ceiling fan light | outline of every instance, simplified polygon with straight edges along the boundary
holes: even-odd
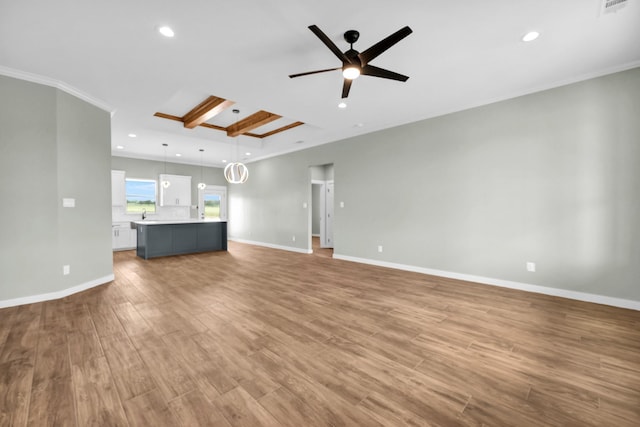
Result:
[[[360,69],[357,67],[352,65],[352,66],[345,67],[343,70],[343,74],[344,78],[351,80],[353,80],[357,78],[361,73]]]

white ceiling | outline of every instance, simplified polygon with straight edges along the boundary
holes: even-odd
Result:
[[[432,117],[640,65],[640,8],[637,0],[630,0],[618,12],[601,15],[602,0],[464,0],[447,2],[432,0],[333,0],[313,1],[291,0],[184,1],[154,0],[101,1],[83,0],[0,0],[0,73],[44,78],[76,90],[112,111],[112,151],[115,155],[163,160],[162,143],[168,143],[168,161],[200,164],[199,148],[205,148],[205,165],[222,166],[222,159],[235,158],[235,143],[240,144],[240,157],[250,150],[250,161]],[[339,61],[307,27],[315,23],[344,51],[348,48],[342,34],[351,28],[360,31],[360,39],[354,47],[361,51],[408,24],[414,32],[371,63],[411,77],[406,83],[364,76],[354,81],[345,109],[338,109],[343,81],[339,71],[291,79],[288,74],[340,66]],[[261,109],[284,116],[280,121],[254,131],[261,133],[296,120],[307,124],[261,140],[248,137],[228,138],[224,132],[204,128],[184,129],[181,123],[153,117],[156,111],[181,116],[210,95],[236,101],[240,119]],[[209,122],[227,126],[234,120],[229,109]],[[170,25],[177,35],[170,40],[156,31],[162,25]],[[540,31],[540,38],[528,44],[520,40],[530,30]]]

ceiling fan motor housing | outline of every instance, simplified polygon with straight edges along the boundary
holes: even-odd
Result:
[[[344,38],[347,43],[352,44],[356,42],[359,38],[359,32],[355,30],[349,30],[344,33]]]

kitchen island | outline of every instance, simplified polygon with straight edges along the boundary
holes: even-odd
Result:
[[[147,259],[156,257],[214,251],[227,250],[227,221],[211,220],[193,220],[156,221],[152,220],[132,221],[131,226],[136,229],[137,237],[137,256]]]

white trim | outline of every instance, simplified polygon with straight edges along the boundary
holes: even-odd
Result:
[[[312,237],[320,237],[320,234],[312,234]]]
[[[576,300],[612,306],[640,311],[640,301],[631,300],[558,288],[554,288],[511,281],[459,273],[445,271],[369,259],[336,254],[334,253],[333,258],[341,260],[366,264],[402,270],[478,283],[482,284],[495,286],[560,297]]]
[[[227,239],[233,241],[240,243],[248,244],[270,248],[300,253],[307,254],[311,254],[314,252],[310,249],[305,249],[293,247],[278,245],[267,243],[248,240],[231,237]]]
[[[114,274],[110,274],[73,287],[54,292],[29,296],[0,301],[0,308],[3,308],[22,305],[35,303],[63,298],[76,293],[113,281],[115,279]]]
[[[0,75],[2,75],[48,86],[56,88],[76,97],[101,109],[110,113],[113,118],[115,112],[115,109],[102,100],[93,97],[61,81],[51,78],[28,72],[18,70],[3,66],[0,66]]]

